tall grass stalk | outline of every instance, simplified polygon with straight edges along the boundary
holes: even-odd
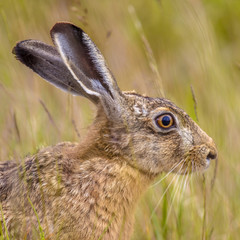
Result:
[[[4,234],[7,240],[10,240],[8,231],[4,215],[3,213],[2,204],[0,203],[1,216],[4,227],[5,233],[3,234],[2,230],[2,226],[0,226],[1,228],[1,236],[4,240]]]
[[[40,236],[39,236],[41,240],[45,240],[45,234],[41,225],[41,223],[37,212],[30,198],[28,196],[27,199],[28,197],[28,202],[29,202],[32,208],[37,219],[39,232]]]

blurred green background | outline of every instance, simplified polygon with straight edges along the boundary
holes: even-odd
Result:
[[[116,78],[122,90],[132,90],[152,96],[165,96],[184,109],[196,120],[192,90],[197,102],[198,123],[216,142],[219,152],[218,164],[212,163],[204,178],[201,174],[186,178],[169,176],[160,183],[150,188],[141,200],[136,210],[136,221],[133,239],[239,239],[240,233],[240,69],[240,1],[234,0],[157,0],[125,0],[119,1],[101,0],[0,0],[0,160],[19,159],[43,146],[52,145],[61,141],[77,141],[84,136],[94,116],[94,106],[84,98],[75,98],[53,87],[15,60],[11,52],[13,47],[17,41],[31,38],[40,40],[51,44],[49,31],[56,21],[69,21],[83,28],[100,48]]]

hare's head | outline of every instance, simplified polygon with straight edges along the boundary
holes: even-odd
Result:
[[[136,162],[136,167],[142,168],[140,170],[147,170],[152,173],[158,173],[162,171],[170,172],[171,171],[183,174],[206,169],[209,165],[211,159],[215,159],[217,154],[214,142],[185,112],[170,101],[166,99],[145,97],[134,93],[123,93],[128,103],[128,116],[126,117],[128,120],[129,141],[132,148],[130,153],[133,155],[132,160]]]
[[[106,153],[119,155],[131,165],[141,171],[151,174],[157,174],[163,171],[173,171],[182,174],[198,170],[203,170],[207,168],[211,159],[215,159],[217,154],[216,148],[212,139],[182,110],[170,101],[165,99],[145,97],[132,92],[121,92],[113,76],[107,66],[103,57],[98,49],[85,32],[73,25],[68,23],[57,23],[51,31],[51,34],[55,47],[50,46],[38,41],[32,40],[23,41],[17,44],[13,51],[18,59],[48,81],[58,87],[75,95],[81,95],[91,100],[98,108],[98,113],[94,124],[100,127],[101,137],[98,141],[102,142]],[[105,123],[101,125],[96,122]]]

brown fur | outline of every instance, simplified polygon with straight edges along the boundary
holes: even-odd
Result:
[[[134,209],[140,196],[152,181],[162,172],[174,171],[180,174],[206,169],[210,159],[216,158],[217,151],[213,140],[197,126],[187,114],[167,99],[151,98],[130,92],[120,92],[114,79],[108,79],[109,75],[108,69],[102,65],[104,74],[98,72],[102,79],[95,83],[97,87],[91,83],[87,82],[92,80],[83,79],[84,86],[80,85],[73,79],[75,85],[68,83],[67,88],[74,86],[71,92],[83,94],[95,103],[97,107],[97,115],[84,141],[77,143],[64,142],[41,150],[34,155],[27,157],[20,163],[13,161],[0,163],[0,199],[4,219],[1,218],[3,229],[5,224],[9,235],[15,239],[39,239],[40,235],[44,233],[46,239],[80,239],[84,240],[97,239],[113,240],[120,239],[129,239],[133,228]],[[62,61],[55,48],[30,40],[18,44],[14,51],[18,58],[25,64],[57,86],[65,87],[66,82],[58,83],[47,71],[50,66],[48,58],[54,57],[63,68],[64,66]],[[79,44],[75,41],[83,32],[70,24],[61,23],[53,30],[58,34],[71,34],[65,38],[74,45]],[[157,126],[155,119],[161,112],[166,112],[174,116],[175,125],[169,130],[162,129]],[[80,73],[76,71],[69,56],[65,57],[63,52],[63,61],[69,69],[85,78],[90,68],[82,67]],[[90,42],[84,43],[96,56],[92,57],[102,60],[99,52],[94,50]],[[41,53],[48,54],[48,50],[50,53],[45,63]],[[94,71],[98,71],[99,65],[94,66],[95,62],[93,60],[91,67],[97,67]],[[90,91],[96,92],[96,95],[89,95]],[[84,48],[81,48],[82,54],[86,54]],[[56,35],[57,45],[60,38]],[[42,58],[38,59],[38,50]],[[91,61],[92,54],[88,59],[86,61]],[[77,31],[78,35],[71,35]],[[59,76],[59,72],[55,72],[56,76]],[[105,92],[105,85],[109,86]],[[61,74],[66,74],[62,70]]]
[[[21,239],[27,230],[29,238],[33,238],[32,227],[37,228],[38,224],[37,219],[31,206],[30,200],[38,214],[41,221],[41,225],[45,231],[46,237],[55,239],[59,233],[62,239],[97,239],[102,235],[106,239],[127,239],[132,231],[133,214],[136,201],[152,179],[152,175],[139,172],[136,168],[129,166],[124,158],[120,156],[120,152],[109,148],[107,153],[104,149],[107,149],[107,143],[103,143],[99,147],[99,139],[103,133],[103,122],[98,122],[91,130],[87,139],[83,143],[77,144],[65,142],[42,150],[32,157],[27,157],[21,166],[17,167],[14,163],[10,171],[6,171],[9,167],[4,162],[0,181],[3,185],[1,189],[5,189],[5,197],[1,196],[4,217],[10,232],[13,232],[14,236]],[[101,132],[96,130],[101,128]],[[96,119],[101,121],[100,117]],[[105,148],[101,147],[105,144]]]
[[[124,127],[120,129],[109,126],[109,122],[105,117],[101,109],[86,138],[81,144],[67,142],[43,149],[33,156],[26,158],[20,166],[10,162],[1,164],[1,199],[4,217],[10,232],[19,240],[27,233],[28,238],[35,239],[38,235],[33,230],[39,233],[37,219],[30,202],[30,200],[36,210],[47,239],[73,239],[97,239],[102,236],[106,239],[128,239],[132,232],[134,208],[140,196],[155,177],[157,173],[137,169],[134,157],[140,153],[136,152],[132,157],[126,154],[139,149],[129,147],[131,140],[128,131]],[[147,165],[159,168],[157,172],[169,171],[175,162],[180,157],[178,152],[174,153],[166,151],[163,155],[167,155],[168,164],[154,159],[156,152],[145,152],[141,157],[145,160]],[[142,141],[147,137],[141,133],[133,138],[138,138],[139,144],[146,148]],[[199,154],[192,159],[198,168],[202,167],[198,160]],[[171,146],[174,136],[170,136],[164,145]],[[115,146],[112,142],[116,135],[121,139],[116,140]],[[174,147],[179,144],[176,137]]]

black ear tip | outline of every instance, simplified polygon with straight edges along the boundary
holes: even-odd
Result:
[[[24,51],[24,49],[21,45],[22,42],[20,42],[16,44],[12,50],[12,53],[15,55],[16,59],[21,60],[21,59],[25,54],[26,56],[26,51]]]
[[[12,50],[12,54],[16,55],[17,49],[16,51],[17,46],[14,46]]]
[[[50,32],[50,36],[51,34],[52,38],[55,33],[60,33],[64,34],[67,33],[69,34],[73,32],[82,32],[84,31],[80,28],[76,26],[71,23],[67,22],[57,22],[52,28]]]
[[[15,55],[16,59],[23,63],[24,64],[28,66],[31,66],[34,62],[34,57],[30,52],[28,48],[27,50],[27,42],[30,42],[27,40],[19,42],[18,42],[14,48],[12,49],[12,53]]]
[[[21,43],[23,42],[19,42],[13,47],[12,52],[13,54],[17,56],[20,51],[21,53],[22,46],[21,48]]]
[[[12,50],[12,52],[18,60],[21,60],[27,53],[23,46],[22,45],[23,42],[20,42],[16,44]]]
[[[57,32],[60,33],[65,29],[71,27],[72,25],[71,23],[65,22],[57,22],[52,28],[50,31],[50,33],[51,35]]]

